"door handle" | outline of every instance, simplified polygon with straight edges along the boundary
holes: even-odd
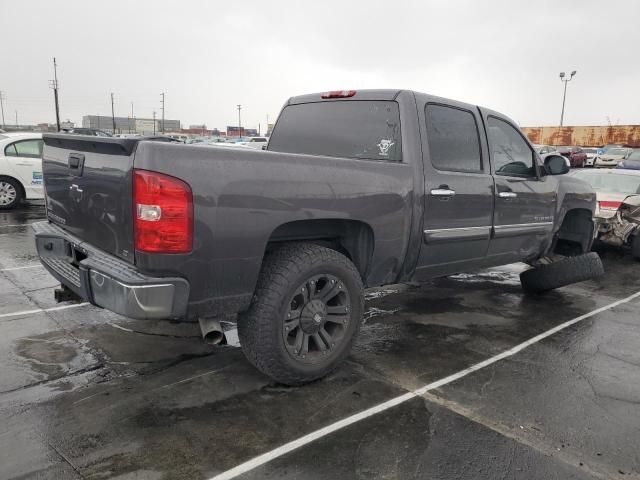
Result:
[[[443,188],[443,186],[440,187],[434,190],[433,188],[430,192],[431,196],[445,197],[449,197],[454,196],[456,192],[455,191],[448,188]]]
[[[517,193],[508,191],[501,191],[503,192],[499,192],[498,195],[501,198],[515,198],[517,197]]]

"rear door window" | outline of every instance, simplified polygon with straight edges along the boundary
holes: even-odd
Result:
[[[42,158],[43,141],[38,139],[33,140],[25,140],[16,142],[9,145],[5,148],[5,156],[31,158]]]
[[[477,124],[473,114],[466,110],[435,104],[427,104],[426,109],[426,118],[427,138],[431,160],[434,167],[440,170],[466,172],[482,172],[483,168]]]
[[[399,106],[395,101],[331,101],[287,106],[282,111],[268,145],[268,150],[280,152],[375,160],[401,161],[402,157]]]

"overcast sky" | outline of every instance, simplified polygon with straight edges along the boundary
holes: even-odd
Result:
[[[249,128],[274,120],[285,100],[292,95],[336,89],[383,88],[406,88],[482,105],[504,112],[524,126],[558,125],[562,100],[562,86],[558,72],[577,70],[577,75],[568,85],[565,125],[603,125],[607,123],[640,124],[640,62],[636,61],[640,39],[640,2],[635,0],[491,1],[375,1],[277,1],[149,1],[3,0],[0,4],[2,59],[0,71],[0,89],[4,94],[6,123],[13,123],[17,109],[19,123],[54,122],[53,96],[47,82],[53,78],[52,57],[58,58],[61,118],[79,122],[85,114],[110,115],[110,92],[114,92],[116,116],[130,116],[132,101],[135,117],[150,117],[155,109],[160,116],[160,92],[166,92],[166,118],[182,120],[183,126],[199,123],[221,128],[237,124],[236,104],[242,104],[242,125]]]

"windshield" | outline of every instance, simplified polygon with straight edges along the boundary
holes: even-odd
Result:
[[[589,183],[596,191],[630,194],[636,194],[640,193],[640,176],[623,174],[583,172],[575,172],[577,177]]]
[[[627,160],[631,160],[640,161],[640,150],[636,150],[634,151],[633,151],[627,159]]]
[[[612,155],[617,156],[625,155],[627,152],[627,150],[622,148],[612,148],[604,152],[608,155]]]

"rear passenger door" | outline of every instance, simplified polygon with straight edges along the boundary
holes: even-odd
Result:
[[[491,231],[494,204],[493,183],[486,160],[486,145],[481,134],[481,119],[477,111],[464,104],[426,102],[423,109],[423,151],[425,178],[425,200],[423,226],[423,244],[416,274],[417,278],[441,275],[470,268],[470,262],[483,260],[488,248]]]
[[[536,255],[541,251],[552,230],[557,194],[557,180],[552,176],[542,176],[536,154],[520,130],[507,120],[491,113],[484,115],[492,170],[495,179],[496,191],[493,237],[490,244],[488,256],[491,263],[500,263],[523,260]]]

